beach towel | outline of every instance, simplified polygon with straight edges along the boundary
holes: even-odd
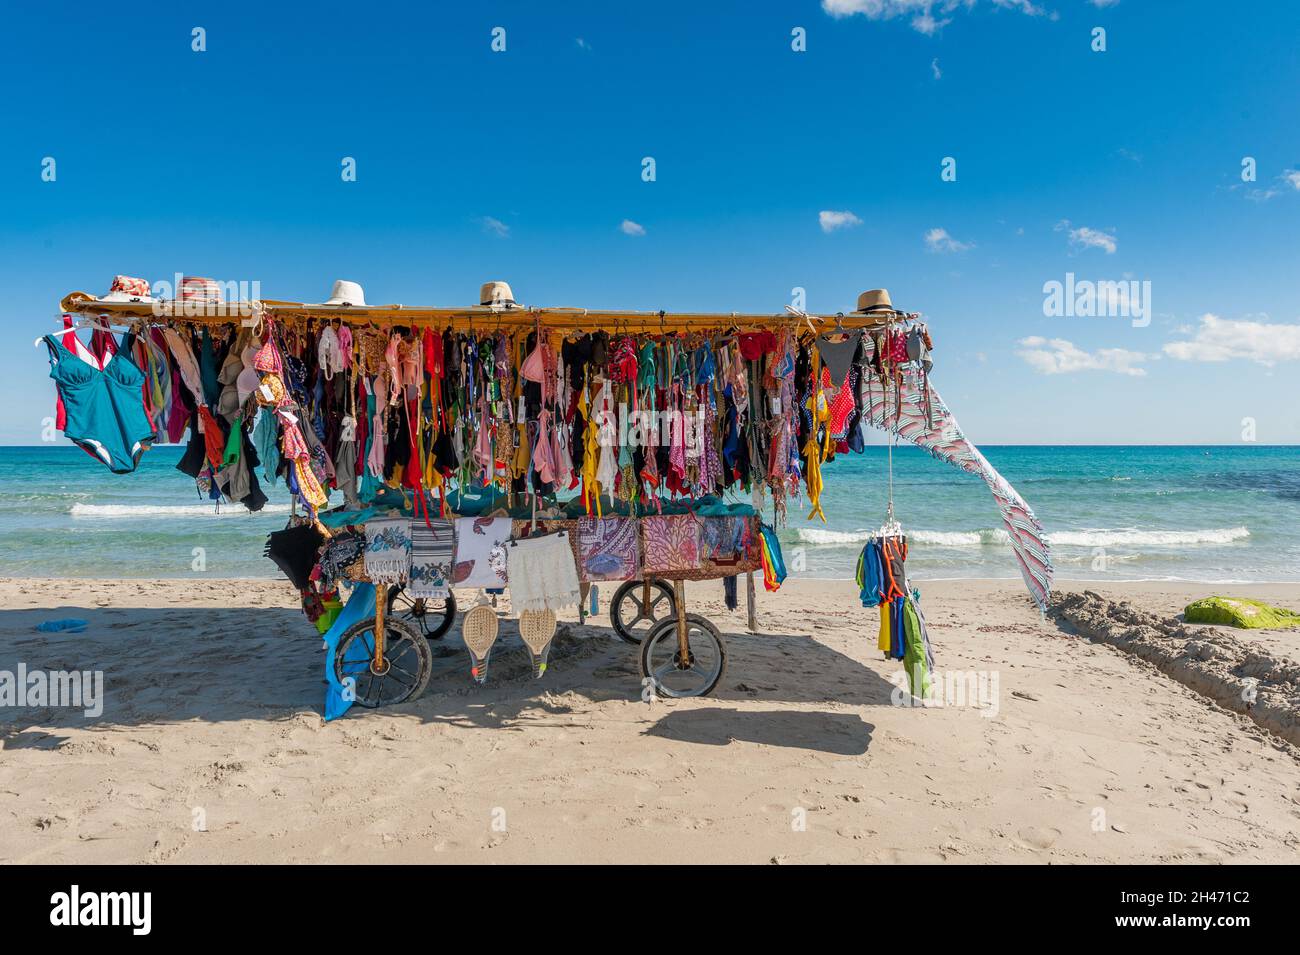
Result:
[[[454,553],[454,523],[450,520],[433,518],[427,523],[422,519],[413,520],[410,526],[411,548],[411,562],[409,592],[411,597],[445,599],[450,593]]]
[[[899,437],[929,451],[932,455],[982,479],[993,494],[1009,536],[1015,558],[1029,592],[1041,610],[1045,610],[1053,579],[1050,549],[1042,526],[1024,499],[989,463],[976,446],[967,439],[949,409],[919,370],[907,366],[900,371],[901,383],[897,396],[901,399],[901,408],[897,407],[895,393],[873,388],[862,417],[874,426],[889,431],[896,431]]]
[[[646,574],[668,575],[674,572],[698,570],[700,566],[699,557],[700,521],[693,514],[646,517],[642,521],[644,540],[643,567]]]
[[[369,583],[358,583],[354,587],[347,603],[324,636],[325,650],[325,671],[327,686],[324,709],[325,720],[329,721],[342,716],[351,706],[355,698],[355,686],[347,689],[339,682],[335,671],[334,660],[338,645],[346,631],[358,622],[373,617],[375,610],[375,588]],[[357,657],[344,663],[360,663],[364,660],[365,641],[357,641],[349,652]]]
[[[507,548],[511,605],[517,611],[540,610],[554,610],[577,605],[581,599],[581,591],[575,562],[570,544],[565,535],[559,533],[510,542]]]
[[[777,591],[786,578],[787,574],[779,542],[774,529],[763,523],[760,527],[761,547],[761,562],[765,589],[769,591]]]
[[[636,519],[624,517],[603,518],[581,518],[578,522],[577,534],[579,567],[581,579],[587,581],[615,580],[620,581],[636,578],[640,571],[640,552]]]
[[[411,555],[410,521],[406,517],[374,519],[366,523],[365,572],[372,582],[378,584],[405,584],[409,578]]]
[[[506,548],[511,536],[511,520],[507,518],[458,518],[455,525],[454,574],[452,583],[456,586],[475,588],[502,588],[508,583]]]

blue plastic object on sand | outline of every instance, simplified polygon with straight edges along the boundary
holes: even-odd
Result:
[[[65,619],[45,621],[35,626],[36,631],[55,633],[80,633],[85,631],[88,625],[87,621],[74,618],[65,618]]]

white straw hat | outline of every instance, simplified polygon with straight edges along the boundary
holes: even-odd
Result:
[[[336,306],[343,305],[357,307],[366,307],[363,289],[359,283],[343,280],[335,280],[333,287],[332,295],[327,301],[319,304],[330,306]]]
[[[508,283],[501,281],[491,281],[481,285],[480,298],[480,305],[500,307],[515,307],[518,303],[514,300],[512,291]]]

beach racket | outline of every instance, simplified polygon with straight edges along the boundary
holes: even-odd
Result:
[[[494,610],[486,604],[481,604],[474,607],[466,613],[462,627],[462,635],[472,661],[471,673],[475,681],[481,684],[485,682],[490,652],[498,636],[499,624],[498,618]]]
[[[519,619],[520,634],[531,655],[534,677],[539,679],[544,673],[548,664],[549,650],[557,628],[556,615],[551,609],[543,610],[523,610]]]

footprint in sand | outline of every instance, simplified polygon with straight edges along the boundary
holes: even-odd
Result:
[[[1045,850],[1051,848],[1061,836],[1061,830],[1050,827],[1027,827],[1018,831],[1018,840],[1027,847],[1037,850]]]

